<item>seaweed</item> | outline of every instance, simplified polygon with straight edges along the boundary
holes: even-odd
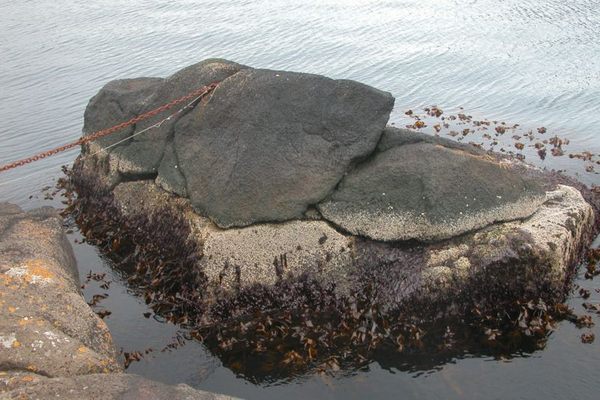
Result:
[[[209,282],[200,265],[202,247],[192,236],[192,229],[181,213],[167,206],[148,214],[125,214],[110,189],[84,172],[77,163],[59,183],[69,201],[62,215],[73,224],[77,224],[88,242],[97,246],[127,278],[127,283],[134,293],[144,299],[153,312],[167,321],[181,326],[184,334],[169,349],[177,348],[189,340],[200,340],[233,371],[254,382],[308,372],[325,373],[356,370],[373,360],[403,370],[436,367],[466,353],[491,355],[500,359],[543,349],[558,320],[568,319],[582,327],[589,326],[591,321],[577,316],[561,302],[567,293],[562,288],[534,288],[519,284],[509,285],[500,277],[491,277],[485,268],[473,274],[460,295],[435,300],[391,302],[388,293],[383,293],[378,282],[389,279],[390,265],[382,264],[381,260],[365,258],[364,265],[358,266],[361,284],[348,295],[338,295],[333,284],[325,284],[308,275],[292,278],[279,274],[275,286],[257,285],[227,291]],[[515,264],[496,269],[510,275],[519,265]],[[126,364],[142,359],[141,354],[129,353]],[[275,266],[287,262],[284,255],[275,259]]]

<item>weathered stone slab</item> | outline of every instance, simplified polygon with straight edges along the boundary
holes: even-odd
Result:
[[[0,371],[11,376],[18,374],[23,382],[31,382],[33,375],[52,377],[118,371],[122,369],[116,359],[116,354],[109,331],[104,323],[87,305],[79,290],[79,279],[71,247],[64,234],[60,217],[53,209],[47,208],[24,212],[14,206],[3,203],[0,207]]]
[[[235,398],[194,389],[186,384],[170,385],[148,380],[135,374],[94,374],[82,376],[53,378],[53,379],[42,378],[28,385],[0,395],[0,399],[48,399],[59,398],[65,400],[100,399],[107,400],[144,400],[148,399],[159,400],[234,400]]]
[[[526,178],[511,170],[509,164],[503,164],[491,157],[462,149],[457,146],[447,147],[429,140],[415,141],[407,134],[405,140],[398,134],[396,147],[391,140],[386,149],[352,171],[345,177],[329,199],[319,204],[318,209],[325,218],[350,233],[384,241],[401,241],[413,239],[424,241],[433,241],[446,239],[499,222],[525,218],[531,215],[545,200],[545,192],[535,180]]]
[[[280,71],[248,69],[241,71],[222,82],[206,105],[183,118],[175,128],[175,143],[181,169],[187,181],[187,191],[193,205],[199,211],[207,215],[221,227],[244,226],[258,222],[283,221],[303,217],[308,206],[317,203],[330,193],[352,163],[366,157],[375,149],[394,103],[393,97],[389,94],[356,82],[345,80],[334,80],[321,76]]]

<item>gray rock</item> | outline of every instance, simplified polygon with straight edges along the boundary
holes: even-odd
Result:
[[[377,147],[377,152],[383,152],[393,147],[424,142],[443,146],[452,149],[462,150],[472,154],[481,155],[487,154],[484,150],[469,144],[461,143],[450,139],[437,136],[434,136],[411,130],[387,126],[384,131],[380,141]]]
[[[229,61],[218,59],[208,59],[183,69],[168,78],[143,78],[112,81],[103,87],[97,95],[92,98],[85,111],[84,126],[85,134],[116,125],[143,113],[159,107],[196,89],[227,77],[246,67]],[[121,175],[129,179],[133,176],[139,176],[144,178],[155,177],[160,169],[163,175],[162,181],[167,182],[174,177],[168,162],[162,164],[163,154],[168,143],[172,141],[173,127],[183,113],[157,127],[151,129],[104,152],[99,153],[99,157],[111,158],[104,163],[116,165],[110,171],[111,176],[109,180],[114,184],[121,180]],[[91,148],[83,152],[85,156],[142,131],[187,104],[183,103],[175,108],[107,137],[96,140]],[[178,182],[169,182],[175,188]]]
[[[503,164],[494,158],[461,149],[443,146],[429,140],[413,141],[414,137],[410,137],[403,141],[397,137],[397,146],[391,146],[348,174],[328,200],[317,205],[324,218],[353,234],[365,236],[376,240],[393,241],[416,239],[422,241],[434,241],[450,238],[498,222],[519,219],[530,216],[545,200],[545,191],[534,180],[525,178],[511,170],[508,164]]]
[[[44,376],[51,377],[104,372],[121,371],[121,367],[117,360],[111,336],[105,324],[87,305],[79,290],[79,279],[72,250],[62,229],[62,220],[55,210],[47,207],[25,213],[13,205],[4,204],[0,204],[0,377],[7,374],[23,382],[33,382],[32,376]]]
[[[178,195],[182,197],[187,197],[186,181],[181,171],[178,158],[173,147],[173,143],[168,143],[165,148],[164,154],[158,172],[156,183],[162,188],[167,191]]]
[[[91,99],[86,108],[84,115],[84,124],[83,133],[87,135],[99,130],[108,128],[130,119],[138,115],[145,110],[149,103],[150,97],[160,86],[165,80],[161,78],[138,78],[134,79],[125,79],[112,81],[108,83]],[[94,141],[104,147],[130,136],[133,132],[133,128],[129,128],[107,137]]]
[[[42,399],[59,398],[65,400],[99,399],[108,400],[144,400],[148,399],[159,400],[233,400],[233,397],[197,390],[185,384],[170,385],[148,380],[134,374],[93,374],[83,376],[55,378],[51,379],[43,378],[27,386],[18,388],[0,395],[0,399]]]
[[[244,226],[257,222],[280,221],[301,218],[309,206],[322,200],[333,190],[351,164],[366,157],[375,149],[395,101],[390,94],[353,81],[331,79],[315,75],[265,70],[243,70],[222,82],[204,107],[195,110],[179,122],[175,128],[175,147],[187,185],[187,191],[193,205],[199,211],[209,216],[221,227]]]
[[[166,78],[161,85],[157,87],[148,100],[147,110],[157,108],[194,90],[212,83],[222,81],[241,70],[248,67],[229,61],[221,59],[208,59],[187,67]],[[142,142],[147,141],[152,142],[172,140],[173,133],[172,131],[173,127],[182,115],[179,115],[172,120],[163,124],[160,128],[149,131],[135,138],[134,142]],[[160,118],[140,122],[136,127],[136,133],[155,123]],[[169,111],[164,113],[163,118],[185,105],[187,103],[183,103]]]
[[[151,95],[158,89],[165,80],[161,78],[138,78],[111,81],[102,88],[90,101],[85,110],[83,131],[85,135],[120,124],[150,109],[149,104]],[[81,160],[87,168],[102,171],[102,180],[110,186],[114,185],[122,180],[122,172],[131,175],[141,175],[151,173],[155,168],[157,163],[156,159],[162,157],[162,145],[158,143],[160,147],[157,156],[156,145],[151,147],[153,155],[143,155],[143,151],[133,151],[128,150],[131,139],[109,149],[107,148],[129,137],[135,132],[135,126],[131,126],[105,137],[98,139],[83,146]],[[128,159],[130,155],[136,158]]]

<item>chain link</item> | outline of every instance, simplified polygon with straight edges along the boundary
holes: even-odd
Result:
[[[94,132],[88,135],[82,137],[75,141],[53,149],[39,153],[33,156],[0,166],[0,173],[31,163],[84,144],[112,134],[120,130],[138,123],[142,121],[153,117],[163,112],[172,108],[177,105],[195,98],[201,98],[212,92],[217,86],[219,82],[215,82],[197,89],[184,96],[183,96],[152,110],[135,117],[129,120],[108,128]]]

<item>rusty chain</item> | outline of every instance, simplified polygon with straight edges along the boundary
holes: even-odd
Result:
[[[11,163],[0,166],[0,173],[31,163],[84,144],[109,135],[127,127],[131,126],[145,120],[153,117],[177,105],[195,98],[202,98],[213,91],[217,86],[219,82],[214,82],[210,84],[199,88],[183,96],[152,110],[139,115],[129,120],[108,128],[97,131],[82,137],[77,140],[59,147],[46,151],[42,152],[30,157],[15,161]]]

